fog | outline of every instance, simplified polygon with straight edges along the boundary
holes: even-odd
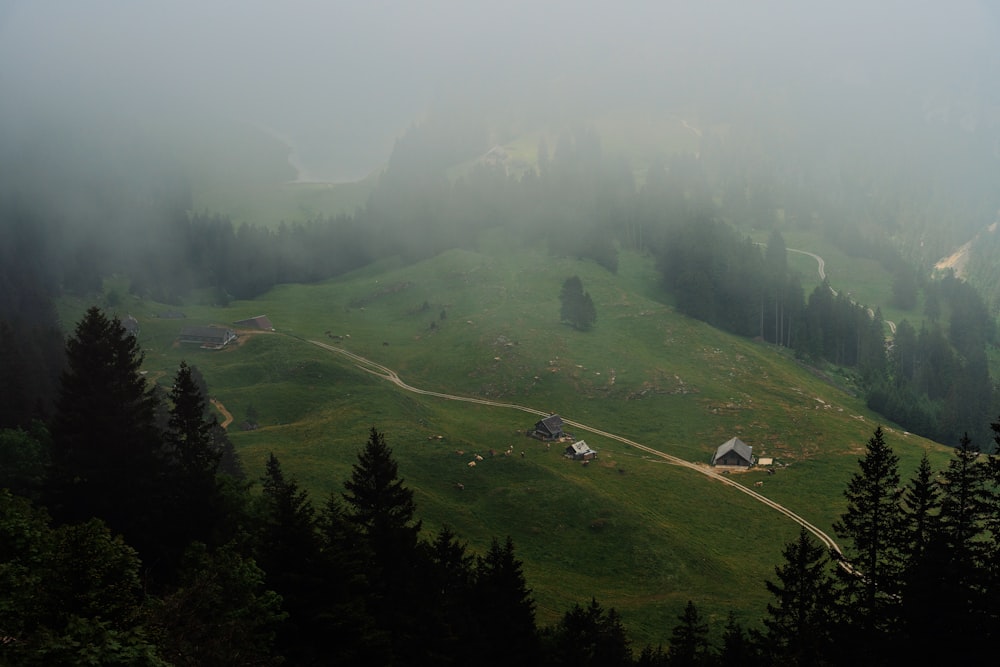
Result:
[[[0,102],[6,141],[28,134],[31,122],[41,117],[67,123],[103,121],[141,123],[139,119],[198,124],[206,116],[247,122],[274,134],[293,147],[302,166],[318,178],[340,180],[361,177],[385,162],[396,139],[412,124],[437,108],[460,108],[472,113],[536,114],[546,122],[585,118],[611,108],[641,107],[666,112],[684,109],[723,116],[764,98],[779,99],[787,109],[815,111],[819,118],[879,109],[927,114],[927,105],[938,105],[940,118],[970,124],[998,122],[998,13],[989,3],[838,2],[834,3],[761,2],[464,2],[437,0],[422,2],[72,2],[50,2],[6,2],[0,10]],[[823,94],[831,82],[848,88],[854,100]],[[852,124],[885,120],[850,116]]]

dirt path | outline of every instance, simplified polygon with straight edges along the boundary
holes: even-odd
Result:
[[[232,423],[234,419],[232,415],[221,402],[214,398],[209,401],[223,416],[223,421],[220,426],[224,429],[228,427]]]
[[[692,470],[731,487],[749,496],[794,521],[817,537],[823,544],[838,554],[842,553],[840,547],[830,536],[814,525],[785,507],[728,477],[721,475],[706,465],[693,463],[615,434],[610,433],[564,418],[564,422],[578,430],[585,431],[623,443],[651,455],[663,459],[672,464]],[[392,369],[344,349],[318,341],[310,340],[308,342],[321,348],[347,357],[355,362],[358,368],[389,381],[402,389],[418,394],[456,401],[466,402],[502,408],[514,409],[540,416],[549,416],[547,412],[521,405],[455,395],[420,389],[407,384]]]
[[[821,280],[826,280],[825,267],[825,260],[820,256],[810,252],[798,249],[790,248],[785,248],[789,252],[793,252],[806,255],[816,259],[818,266],[818,274]],[[884,320],[886,324],[889,328],[892,335],[894,336],[896,332],[896,324],[892,321]],[[875,317],[875,311],[871,308],[865,308],[872,319]],[[830,290],[833,296],[837,296],[838,292],[831,285]],[[852,303],[857,304],[852,299]]]

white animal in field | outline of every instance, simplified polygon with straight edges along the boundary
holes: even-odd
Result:
[[[471,461],[467,463],[469,468],[477,466],[475,461]]]

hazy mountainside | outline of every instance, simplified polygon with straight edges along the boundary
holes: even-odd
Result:
[[[752,472],[740,478],[749,486],[761,480],[765,494],[827,529],[842,508],[842,486],[856,462],[859,448],[879,420],[856,399],[772,347],[722,333],[680,315],[650,296],[655,273],[647,257],[626,253],[615,276],[592,262],[550,257],[493,235],[479,252],[453,250],[415,264],[374,266],[316,286],[282,286],[252,301],[234,301],[226,307],[185,306],[187,322],[229,322],[266,312],[279,333],[247,334],[241,344],[222,353],[175,346],[179,322],[153,316],[164,306],[128,297],[128,310],[139,318],[149,377],[165,377],[181,357],[197,364],[211,384],[212,392],[240,422],[252,407],[261,427],[252,431],[229,430],[248,471],[259,471],[271,451],[319,499],[344,479],[366,429],[374,422],[386,433],[428,528],[449,524],[477,550],[485,549],[492,535],[511,534],[539,603],[540,619],[554,619],[568,603],[593,596],[620,611],[636,639],[659,641],[686,600],[695,595],[715,624],[733,607],[748,621],[758,615],[766,592],[755,584],[770,575],[779,548],[797,529],[787,519],[739,494],[600,435],[576,433],[599,451],[599,460],[585,468],[562,457],[559,445],[548,447],[523,435],[538,417],[517,410],[486,407],[409,394],[355,367],[348,359],[303,342],[312,339],[357,353],[397,370],[406,382],[420,388],[555,411],[570,419],[635,440],[687,460],[707,464],[716,447],[735,434],[783,466],[775,476]],[[559,323],[559,292],[566,275],[578,274],[597,306],[597,325],[583,333]],[[893,428],[888,436],[910,470],[925,450],[942,462],[945,450]]]

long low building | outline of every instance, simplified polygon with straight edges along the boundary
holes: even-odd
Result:
[[[187,326],[182,329],[179,338],[180,342],[186,344],[199,344],[202,348],[217,349],[221,349],[237,338],[235,331],[229,328],[210,326]]]

